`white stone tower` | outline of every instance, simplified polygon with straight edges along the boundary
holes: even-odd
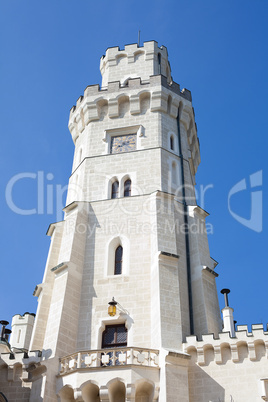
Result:
[[[70,179],[64,221],[52,224],[47,232],[51,237],[51,245],[43,281],[36,289],[39,303],[30,349],[42,350],[45,357],[46,372],[41,389],[39,380],[33,383],[32,400],[42,397],[47,401],[57,400],[56,393],[62,400],[111,401],[132,400],[143,401],[172,400],[171,374],[181,377],[180,392],[183,397],[187,392],[187,373],[181,344],[189,334],[219,333],[221,323],[215,281],[215,261],[210,257],[205,226],[206,212],[196,205],[194,188],[196,171],[200,161],[199,146],[190,92],[172,81],[166,48],[152,41],[139,48],[136,44],[126,46],[124,50],[109,48],[101,59],[102,87],[89,85],[70,112],[69,128],[75,145],[73,168]],[[114,298],[123,307],[111,318],[107,312],[108,303]],[[56,378],[59,357],[61,361],[60,375]]]
[[[190,92],[172,81],[167,49],[151,40],[140,47],[136,44],[128,45],[122,51],[117,47],[109,48],[101,59],[102,87],[89,85],[70,112],[69,128],[75,145],[75,150],[64,220],[50,225],[48,232],[52,239],[43,281],[34,291],[39,303],[30,348],[42,351],[40,362],[32,367],[31,376],[32,386],[31,401],[106,401],[188,401],[188,377],[186,363],[189,356],[183,352],[182,344],[188,335],[219,334],[221,322],[215,283],[215,261],[210,257],[205,226],[206,212],[196,205],[194,186],[196,172],[200,161],[199,144]],[[113,297],[118,302],[116,315],[108,316],[107,308]]]
[[[69,126],[75,146],[74,160],[63,221],[51,224],[48,231],[51,241],[43,282],[37,286],[34,293],[38,298],[38,308],[33,330],[34,315],[27,313],[13,316],[11,346],[8,341],[7,321],[1,321],[0,358],[0,401],[63,402],[121,402],[125,401],[148,402],[268,401],[268,330],[258,323],[250,329],[242,325],[234,327],[233,310],[228,303],[229,288],[221,290],[225,297],[222,326],[215,283],[215,261],[210,257],[205,226],[206,212],[196,205],[194,188],[196,171],[200,161],[199,146],[190,93],[172,81],[166,48],[151,40],[142,46],[127,45],[124,50],[109,48],[101,60],[102,86],[89,86],[71,110]]]

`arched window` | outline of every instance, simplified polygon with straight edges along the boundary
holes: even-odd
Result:
[[[114,199],[119,197],[119,183],[118,181],[114,181],[112,185],[112,187],[111,198]]]
[[[174,150],[174,138],[172,134],[170,137],[170,149],[173,150]]]
[[[114,275],[120,275],[122,272],[123,254],[123,249],[121,245],[119,245],[116,250],[115,253],[115,262],[114,271]]]
[[[131,180],[129,179],[127,179],[124,184],[124,197],[127,197],[131,196]]]

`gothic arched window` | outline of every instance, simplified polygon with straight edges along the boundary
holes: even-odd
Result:
[[[111,198],[114,199],[119,197],[119,183],[118,181],[114,181],[112,185]]]
[[[127,197],[131,196],[131,180],[129,179],[127,179],[124,184],[124,197]]]
[[[123,254],[123,249],[121,245],[119,245],[116,250],[115,253],[115,260],[114,271],[114,275],[120,275],[122,272]]]

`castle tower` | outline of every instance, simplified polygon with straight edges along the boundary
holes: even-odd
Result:
[[[74,160],[63,221],[51,224],[47,234],[51,236],[51,244],[43,280],[35,291],[39,303],[30,348],[42,351],[42,371],[38,365],[32,372],[31,400],[60,401],[163,401],[188,400],[187,354],[183,352],[182,344],[188,335],[219,334],[221,322],[215,283],[215,261],[210,257],[205,226],[206,212],[196,204],[194,187],[196,171],[200,162],[199,144],[190,92],[172,81],[166,48],[151,40],[140,47],[135,44],[125,46],[125,49],[109,48],[101,59],[102,87],[95,85],[87,87],[70,112],[69,128],[75,145]],[[113,297],[118,303],[116,315],[108,316],[107,308]]]
[[[12,322],[12,334],[9,342],[8,321],[1,321],[0,358],[0,401],[60,402],[121,402],[125,401],[146,402],[268,401],[267,359],[268,355],[268,330],[261,324],[254,324],[251,329],[244,325],[234,325],[233,310],[228,301],[229,289],[222,289],[225,305],[221,322],[215,282],[217,262],[210,257],[205,224],[207,213],[197,205],[194,191],[196,171],[200,162],[199,145],[190,91],[183,89],[172,80],[167,50],[151,40],[140,47],[135,44],[125,46],[125,49],[109,48],[101,59],[102,86],[88,86],[70,113],[69,127],[75,146],[74,158],[63,221],[51,224],[48,230],[51,243],[42,283],[36,286],[34,293],[38,298],[37,314],[14,315]]]

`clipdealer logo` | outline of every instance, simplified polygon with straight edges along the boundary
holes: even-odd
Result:
[[[234,185],[229,192],[228,197],[228,209],[232,217],[241,224],[246,227],[256,232],[261,233],[263,226],[263,192],[261,188],[263,181],[263,174],[262,170],[261,170],[254,173],[249,176],[249,185],[248,187],[246,177]],[[250,205],[249,203],[250,216],[248,219],[244,217],[239,215],[232,210],[231,205],[231,198],[236,197],[234,196],[241,192],[250,192]]]
[[[62,211],[65,206],[65,199],[68,190],[69,192],[68,199],[77,200],[83,198],[84,189],[77,183],[70,183],[69,185],[53,184],[54,175],[51,173],[46,173],[41,170],[36,173],[30,172],[23,172],[15,175],[7,182],[5,193],[6,202],[9,208],[16,214],[29,216],[30,215],[55,214],[58,221],[62,219]],[[262,189],[263,179],[263,172],[260,170],[241,180],[232,187],[227,195],[226,203],[230,214],[236,221],[253,231],[260,233],[263,227],[263,193]],[[124,198],[121,197],[111,203],[103,204],[103,213],[109,215],[114,209],[119,207],[122,213],[132,218],[142,213],[153,216],[156,212],[154,203],[151,203],[150,198],[144,199],[145,200],[141,211],[137,205],[133,209],[133,204],[127,206],[124,202]],[[15,196],[15,188],[18,183],[29,179],[33,181],[33,199],[36,204],[34,208],[21,208],[18,196]],[[205,185],[201,185],[195,189],[195,196],[192,196],[193,205],[197,201],[198,205],[205,210],[206,199],[208,190],[214,190],[214,184]],[[243,206],[248,202],[249,218],[246,217],[233,210],[232,203],[238,195],[244,195]],[[144,195],[144,189],[133,186],[133,194],[138,195]],[[97,177],[103,179],[104,187],[109,182],[109,178],[105,175],[101,174]],[[175,198],[180,201],[181,195],[181,185],[176,190]],[[213,234],[213,227],[207,228],[207,234]],[[188,190],[188,194],[192,194],[192,185]],[[148,188],[148,194],[152,189]],[[171,211],[174,206],[170,205]],[[110,195],[107,194],[107,200]],[[250,202],[248,200],[250,194]]]

